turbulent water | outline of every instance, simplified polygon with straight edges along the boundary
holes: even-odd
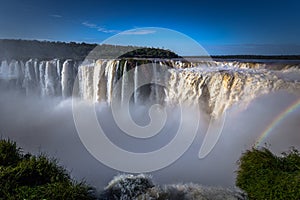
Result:
[[[122,148],[132,152],[144,153],[156,150],[165,146],[176,134],[181,121],[176,109],[170,111],[165,125],[160,134],[146,140],[130,137],[122,132],[115,122],[109,106],[116,100],[120,103],[130,101],[139,104],[149,101],[176,107],[180,103],[193,104],[199,104],[204,111],[217,118],[229,109],[223,131],[218,142],[210,154],[204,159],[197,158],[207,127],[207,121],[201,119],[195,140],[183,156],[171,165],[163,169],[151,173],[158,184],[174,184],[182,182],[191,182],[213,186],[220,186],[234,188],[236,163],[244,150],[249,149],[260,135],[278,114],[299,98],[300,90],[300,67],[296,64],[286,64],[275,61],[271,62],[259,63],[228,61],[175,60],[131,59],[100,60],[80,63],[70,60],[40,60],[32,59],[27,61],[5,60],[1,61],[0,72],[0,129],[2,136],[16,140],[25,152],[30,151],[35,153],[44,152],[59,159],[60,163],[70,170],[77,180],[84,178],[90,183],[101,190],[115,176],[120,172],[110,168],[97,161],[85,148],[78,135],[73,116],[72,103],[69,98],[74,96],[87,102],[100,102],[96,107],[99,123],[111,141]],[[293,112],[288,120],[282,122],[272,132],[272,136],[267,139],[277,153],[284,151],[292,145],[299,147],[299,112]],[[155,188],[144,195],[153,195],[180,190],[180,195],[188,196],[190,191],[197,192],[204,189],[208,196],[213,195],[209,190],[196,185],[170,185],[166,188]],[[141,120],[143,125],[149,123],[148,110],[137,106],[133,112],[133,118],[137,121]],[[192,127],[192,113],[183,121]]]
[[[181,60],[137,60],[131,59],[123,60],[100,60],[87,63],[78,63],[71,60],[60,60],[40,61],[31,59],[25,62],[12,60],[8,61],[5,60],[1,62],[0,72],[1,82],[0,86],[4,88],[15,89],[27,95],[36,95],[44,97],[55,96],[66,98],[71,97],[74,88],[73,95],[81,97],[83,99],[98,102],[104,101],[109,104],[115,99],[123,102],[126,97],[126,92],[133,90],[131,101],[135,102],[149,100],[163,104],[174,105],[181,103],[194,104],[198,104],[211,115],[216,117],[223,113],[229,107],[238,102],[242,105],[246,105],[255,98],[264,94],[282,90],[292,93],[299,94],[300,84],[299,76],[300,70],[298,65],[255,63],[224,61],[219,62],[215,61],[197,61],[189,62]],[[140,81],[147,84],[139,88]]]
[[[155,185],[150,177],[143,174],[135,176],[131,175],[120,175],[115,177],[106,187],[104,191],[101,196],[101,199],[105,200],[118,199],[128,199],[137,200],[146,199],[144,200],[153,199],[161,199],[184,200],[236,200],[241,200],[246,199],[244,194],[240,192],[234,191],[227,189],[212,187],[206,187],[201,185],[193,184],[187,184],[165,185],[163,186]]]

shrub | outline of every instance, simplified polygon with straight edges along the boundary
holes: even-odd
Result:
[[[16,165],[21,159],[21,149],[17,147],[16,143],[10,140],[0,140],[0,166],[7,166]]]
[[[58,165],[56,160],[47,158],[45,155],[35,156],[29,154],[23,155],[20,148],[17,147],[16,143],[9,140],[0,140],[0,199],[33,199],[31,200],[38,199],[77,199],[95,199],[92,188],[83,183],[78,183],[72,180],[66,170]]]
[[[32,156],[28,159],[25,159],[19,162],[16,166],[3,168],[0,172],[0,183],[3,181],[14,183],[19,186],[34,186],[57,182],[61,182],[69,180],[69,176],[62,167],[57,166],[56,161],[51,161],[44,156],[34,157],[36,156]]]
[[[265,148],[259,149],[254,149],[249,150],[244,153],[239,161],[239,168],[237,174],[236,185],[242,189],[247,192],[250,199],[268,199],[277,200],[288,199],[290,200],[295,199],[300,199],[300,154],[296,149],[292,149],[288,152],[284,153],[280,156],[275,156],[272,152]]]
[[[83,184],[79,184],[68,182],[54,182],[56,183],[51,183],[34,187],[25,186],[19,187],[17,188],[16,193],[13,198],[14,199],[27,199],[34,200],[47,199],[51,200],[55,199],[62,200],[85,200],[94,199],[93,195],[90,190],[90,188]]]

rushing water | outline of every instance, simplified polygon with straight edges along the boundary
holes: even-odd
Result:
[[[176,104],[184,102],[190,104],[201,104],[211,114],[216,117],[237,102],[246,105],[254,99],[262,95],[277,91],[284,90],[295,94],[299,94],[300,83],[299,82],[299,68],[296,64],[292,65],[288,65],[282,64],[281,68],[276,67],[276,70],[270,70],[271,66],[265,63],[221,62],[208,61],[188,62],[169,60],[149,60],[142,65],[138,60],[102,60],[84,65],[68,60],[63,62],[59,60],[39,61],[31,59],[25,63],[21,61],[2,61],[0,71],[2,79],[1,86],[12,88],[25,92],[27,96],[34,94],[45,97],[54,97],[59,96],[66,98],[72,96],[73,87],[79,88],[75,94],[83,99],[98,102],[106,102],[110,104],[113,98],[117,98],[123,103],[127,91],[131,89],[134,90],[133,97],[133,102],[138,102],[138,98],[146,99],[168,105],[172,104]],[[138,83],[148,79],[150,84],[138,90]],[[294,76],[290,75],[292,70]],[[117,84],[119,80],[121,83]]]
[[[26,151],[45,152],[58,158],[62,164],[72,171],[72,175],[79,179],[85,177],[88,182],[101,189],[115,175],[122,172],[109,168],[92,157],[82,144],[73,121],[71,97],[72,93],[89,108],[89,102],[98,102],[95,106],[98,120],[110,140],[117,145],[129,151],[138,152],[148,152],[162,147],[175,137],[176,132],[181,122],[180,113],[177,106],[182,103],[199,105],[202,113],[195,141],[184,155],[172,165],[152,173],[156,182],[163,183],[194,182],[209,185],[233,187],[237,160],[245,149],[249,149],[273,118],[299,97],[300,85],[299,67],[295,64],[282,64],[272,69],[269,63],[256,63],[201,61],[186,63],[182,61],[168,60],[149,60],[145,62],[134,60],[101,60],[87,64],[82,64],[69,60],[60,60],[40,61],[33,59],[25,62],[21,61],[2,61],[0,69],[0,87],[1,91],[0,102],[0,129],[3,136],[16,140]],[[127,95],[126,91],[133,89],[132,99],[134,103],[130,111],[134,121],[141,126],[149,123],[148,107],[146,101],[158,103],[166,107],[168,116],[165,125],[159,134],[146,140],[142,140],[128,136],[119,128],[110,109],[110,104],[116,98],[122,103]],[[287,149],[291,146],[299,147],[299,110],[289,115],[289,120],[283,121],[273,130],[272,135],[268,140],[272,145],[273,150],[279,152]],[[205,159],[198,159],[198,153],[206,131],[209,117],[218,118],[226,111],[227,115],[221,137],[212,152]],[[190,124],[195,116],[191,113],[184,123]],[[137,88],[144,81],[150,81],[147,85]]]

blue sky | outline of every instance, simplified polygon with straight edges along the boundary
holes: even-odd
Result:
[[[146,1],[140,0],[111,0],[107,1],[101,0],[94,1],[90,0],[84,1],[68,0],[62,1],[50,0],[0,0],[0,38],[14,38],[80,42],[99,43],[116,34],[129,29],[145,27],[163,27],[181,32],[192,38],[204,47],[211,54],[300,54],[300,11],[300,2],[295,0],[278,1],[256,0],[249,1],[233,0],[219,1],[213,0],[207,1],[195,0],[176,1],[150,0]],[[139,35],[149,35],[154,33],[146,29],[132,34]]]

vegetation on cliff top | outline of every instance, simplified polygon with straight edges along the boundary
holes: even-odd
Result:
[[[23,60],[28,60],[32,58],[43,60],[48,60],[56,58],[61,59],[70,59],[80,61],[84,60],[87,56],[98,59],[101,58],[134,58],[180,58],[177,54],[169,50],[156,48],[129,46],[124,46],[104,44],[100,45],[94,44],[70,42],[69,43],[63,42],[28,40],[0,39],[0,60],[8,59]],[[265,59],[295,60],[300,60],[300,55],[212,55],[211,57],[214,59],[258,59],[256,60]],[[93,53],[90,51],[96,51]]]
[[[129,57],[146,58],[178,58],[178,55],[168,50],[153,48],[146,47],[126,46],[110,45],[106,44],[99,45],[95,44],[79,43],[72,42],[68,43],[64,42],[56,42],[31,40],[14,40],[2,39],[0,42],[0,60],[7,59],[28,60],[32,58],[43,60],[47,60],[56,58],[61,59],[69,59],[81,61],[87,57],[95,59],[108,58],[116,58],[120,57],[125,58]]]

